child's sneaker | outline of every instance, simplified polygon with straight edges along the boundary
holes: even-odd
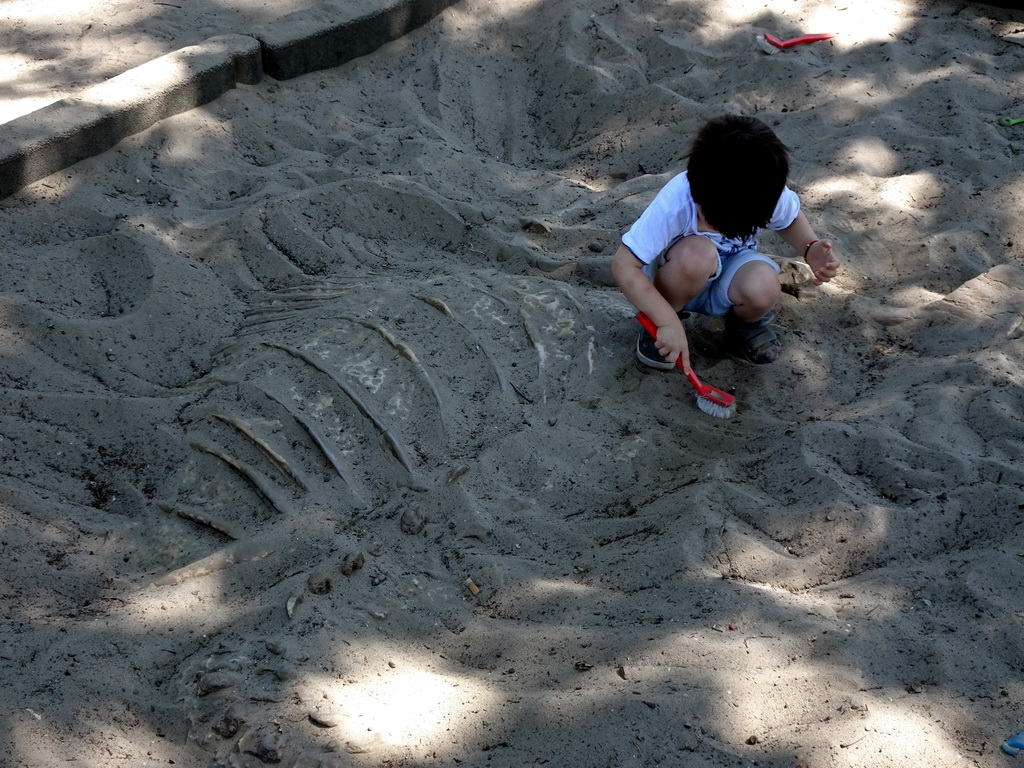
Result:
[[[636,354],[637,358],[643,365],[660,370],[666,371],[671,370],[675,367],[675,363],[669,362],[662,357],[658,351],[655,344],[655,338],[650,335],[646,330],[641,330],[637,339],[636,346]]]
[[[772,310],[758,321],[748,322],[742,321],[731,310],[726,316],[726,336],[729,346],[736,355],[752,363],[760,365],[774,362],[779,356],[781,349],[781,343],[771,326],[777,315],[776,310]]]

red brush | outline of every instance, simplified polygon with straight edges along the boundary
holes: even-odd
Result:
[[[731,417],[735,412],[735,397],[721,390],[709,385],[703,384],[692,369],[685,374],[697,393],[697,405],[700,410],[714,417],[726,419]],[[636,317],[641,324],[652,337],[657,338],[657,327],[644,312],[639,312]],[[683,370],[682,357],[676,359],[676,366]]]
[[[801,44],[826,40],[836,37],[836,33],[825,33],[807,34],[784,41],[777,37],[767,33],[756,37],[758,44],[766,53],[773,54],[778,53],[780,50]]]

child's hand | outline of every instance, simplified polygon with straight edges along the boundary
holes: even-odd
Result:
[[[832,279],[837,274],[840,264],[838,257],[834,253],[831,241],[827,240],[817,240],[808,248],[805,259],[813,272],[815,285],[820,285]]]
[[[681,322],[670,325],[659,326],[655,343],[657,350],[668,362],[675,363],[678,357],[682,359],[684,373],[688,373],[690,369],[688,346],[686,335]]]

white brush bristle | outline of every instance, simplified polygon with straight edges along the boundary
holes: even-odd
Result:
[[[781,49],[768,42],[763,35],[757,35],[756,38],[758,44],[762,49],[765,52],[769,54],[777,54]]]
[[[716,418],[727,419],[734,415],[735,409],[712,402],[704,397],[698,396],[696,399],[698,408],[703,412]]]

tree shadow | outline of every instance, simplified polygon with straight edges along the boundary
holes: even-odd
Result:
[[[826,44],[767,57],[752,44],[755,33],[793,23],[765,12],[728,31],[700,7],[633,4],[577,9],[541,4],[516,21],[473,17],[464,9],[367,59],[290,82],[242,88],[5,201],[0,214],[9,235],[4,423],[5,652],[19,711],[8,716],[9,752],[26,766],[85,752],[134,758],[142,733],[196,761],[320,763],[650,765],[854,765],[879,748],[894,766],[928,750],[939,764],[986,752],[1019,726],[1019,641],[1020,375],[1013,292],[985,282],[995,310],[953,316],[941,299],[996,265],[1020,261],[1003,244],[1021,240],[1008,198],[1018,187],[1012,140],[996,123],[1013,50],[998,35],[971,37],[976,51],[930,62],[916,46],[962,39],[962,26],[1013,19],[1009,13],[931,3],[896,41],[845,50]],[[707,117],[734,108],[766,118],[794,149],[795,182],[819,229],[834,233],[850,266],[835,289],[783,300],[788,359],[767,371],[702,357],[714,380],[737,388],[743,407],[734,422],[711,422],[690,406],[682,378],[645,376],[630,362],[631,311],[599,275],[620,234],[680,163],[689,135]],[[750,85],[710,76],[727,66]],[[937,100],[951,107],[921,131]]]
[[[306,3],[290,2],[276,5],[274,9],[259,8],[246,4],[234,5],[213,0],[190,0],[182,3],[150,3],[144,8],[128,3],[85,8],[66,16],[58,17],[46,14],[42,7],[19,7],[8,21],[11,26],[0,51],[0,60],[9,74],[0,85],[0,121],[5,122],[93,86],[168,53],[200,43],[211,37],[233,33],[246,34],[258,26],[305,7]]]

